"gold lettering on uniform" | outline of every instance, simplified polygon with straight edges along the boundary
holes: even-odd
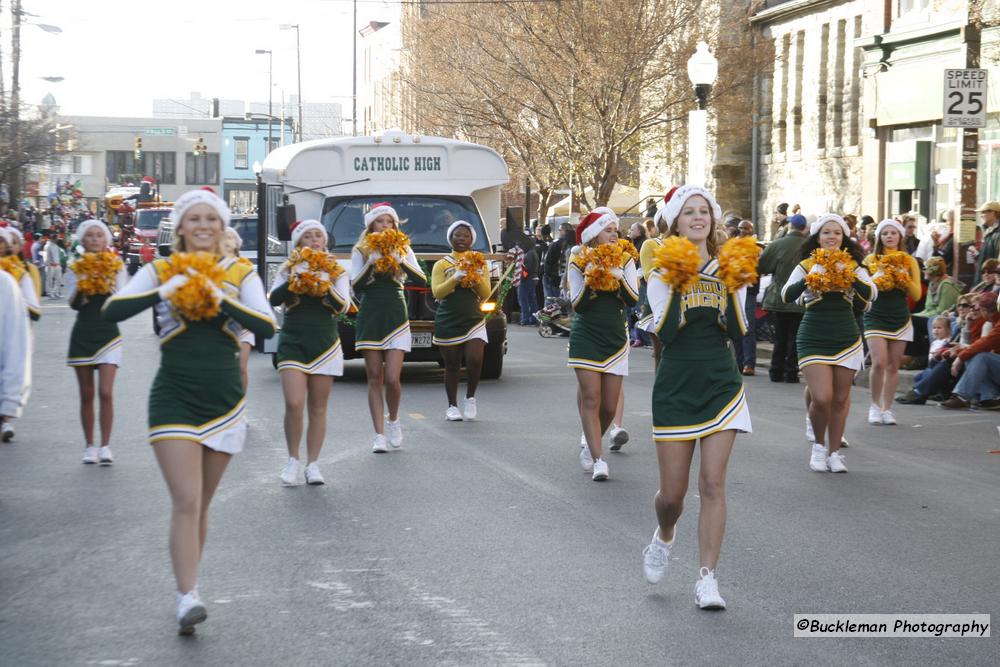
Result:
[[[701,280],[692,289],[682,294],[680,308],[683,321],[685,311],[691,308],[706,307],[724,310],[726,302],[726,292],[724,286],[714,281]]]

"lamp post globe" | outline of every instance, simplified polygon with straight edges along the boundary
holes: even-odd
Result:
[[[706,109],[707,97],[718,75],[718,61],[710,51],[707,42],[699,41],[695,52],[688,61],[687,66],[688,76],[694,88],[700,109]]]

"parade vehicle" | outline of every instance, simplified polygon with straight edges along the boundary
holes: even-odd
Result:
[[[256,265],[257,259],[257,215],[234,215],[231,219],[231,225],[240,236],[242,240],[242,246],[240,252],[240,256],[248,259]],[[173,225],[169,216],[165,216],[160,220],[156,244],[156,252],[159,257],[166,257],[171,254]],[[273,248],[278,249],[282,247],[277,238],[271,237],[269,242]]]
[[[263,211],[269,232],[283,240],[279,254],[267,248],[267,285],[271,285],[277,266],[288,257],[288,224],[294,220],[319,219],[328,231],[330,250],[349,269],[351,251],[364,230],[364,214],[379,202],[390,202],[404,222],[400,229],[407,234],[429,282],[433,264],[451,251],[446,232],[452,221],[465,220],[477,230],[473,250],[484,253],[489,261],[494,292],[480,307],[488,314],[487,327],[488,342],[484,354],[482,378],[500,378],[507,347],[506,317],[495,301],[503,271],[502,258],[491,243],[500,243],[500,190],[509,180],[507,165],[495,151],[482,145],[445,138],[409,135],[395,128],[372,136],[315,140],[277,148],[267,156],[260,170]],[[443,362],[440,352],[432,342],[433,322],[437,305],[429,286],[406,285],[404,290],[410,319],[412,346],[404,360]],[[354,349],[354,328],[349,319],[342,319],[338,327],[346,359],[361,357]]]
[[[142,248],[146,244],[156,247],[160,222],[168,218],[172,207],[172,202],[161,202],[153,193],[151,180],[144,180],[140,187],[125,186],[112,188],[105,195],[106,222],[112,230],[116,248],[120,253],[130,275],[135,273],[144,262]]]

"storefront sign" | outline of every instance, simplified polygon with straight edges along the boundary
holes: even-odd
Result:
[[[144,129],[144,134],[147,136],[170,136],[175,134],[175,128],[149,127]]]
[[[944,69],[944,98],[943,127],[981,128],[986,126],[987,76],[987,69]]]

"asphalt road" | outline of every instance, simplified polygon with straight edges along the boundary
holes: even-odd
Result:
[[[996,664],[1000,651],[993,639],[794,639],[792,617],[796,613],[991,613],[997,619],[1000,464],[997,413],[947,412],[937,407],[898,407],[899,427],[867,426],[865,391],[857,388],[847,433],[849,475],[812,474],[803,435],[801,386],[771,384],[764,375],[747,380],[755,433],[738,438],[728,475],[729,524],[717,577],[730,609],[712,614],[695,608],[697,487],[693,482],[666,578],[656,587],[644,582],[640,555],[655,525],[652,503],[658,477],[649,433],[652,362],[646,350],[633,354],[627,384],[627,425],[634,437],[621,453],[609,455],[611,481],[593,484],[578,466],[574,376],[565,366],[565,340],[541,339],[533,330],[513,327],[503,379],[480,387],[478,422],[445,423],[441,372],[433,363],[408,366],[404,373],[404,449],[385,455],[372,455],[362,365],[348,361],[348,376],[334,386],[323,468],[327,486],[283,488],[277,478],[285,459],[279,381],[266,356],[251,358],[247,450],[234,459],[215,499],[200,584],[210,617],[193,639],[175,636],[174,587],[166,545],[169,499],[145,437],[146,397],[159,357],[146,315],[125,323],[125,358],[116,388],[115,466],[83,466],[74,377],[63,363],[73,313],[60,304],[47,304],[36,334],[35,389],[15,442],[0,447],[0,663],[7,665],[329,664],[334,665]]]

